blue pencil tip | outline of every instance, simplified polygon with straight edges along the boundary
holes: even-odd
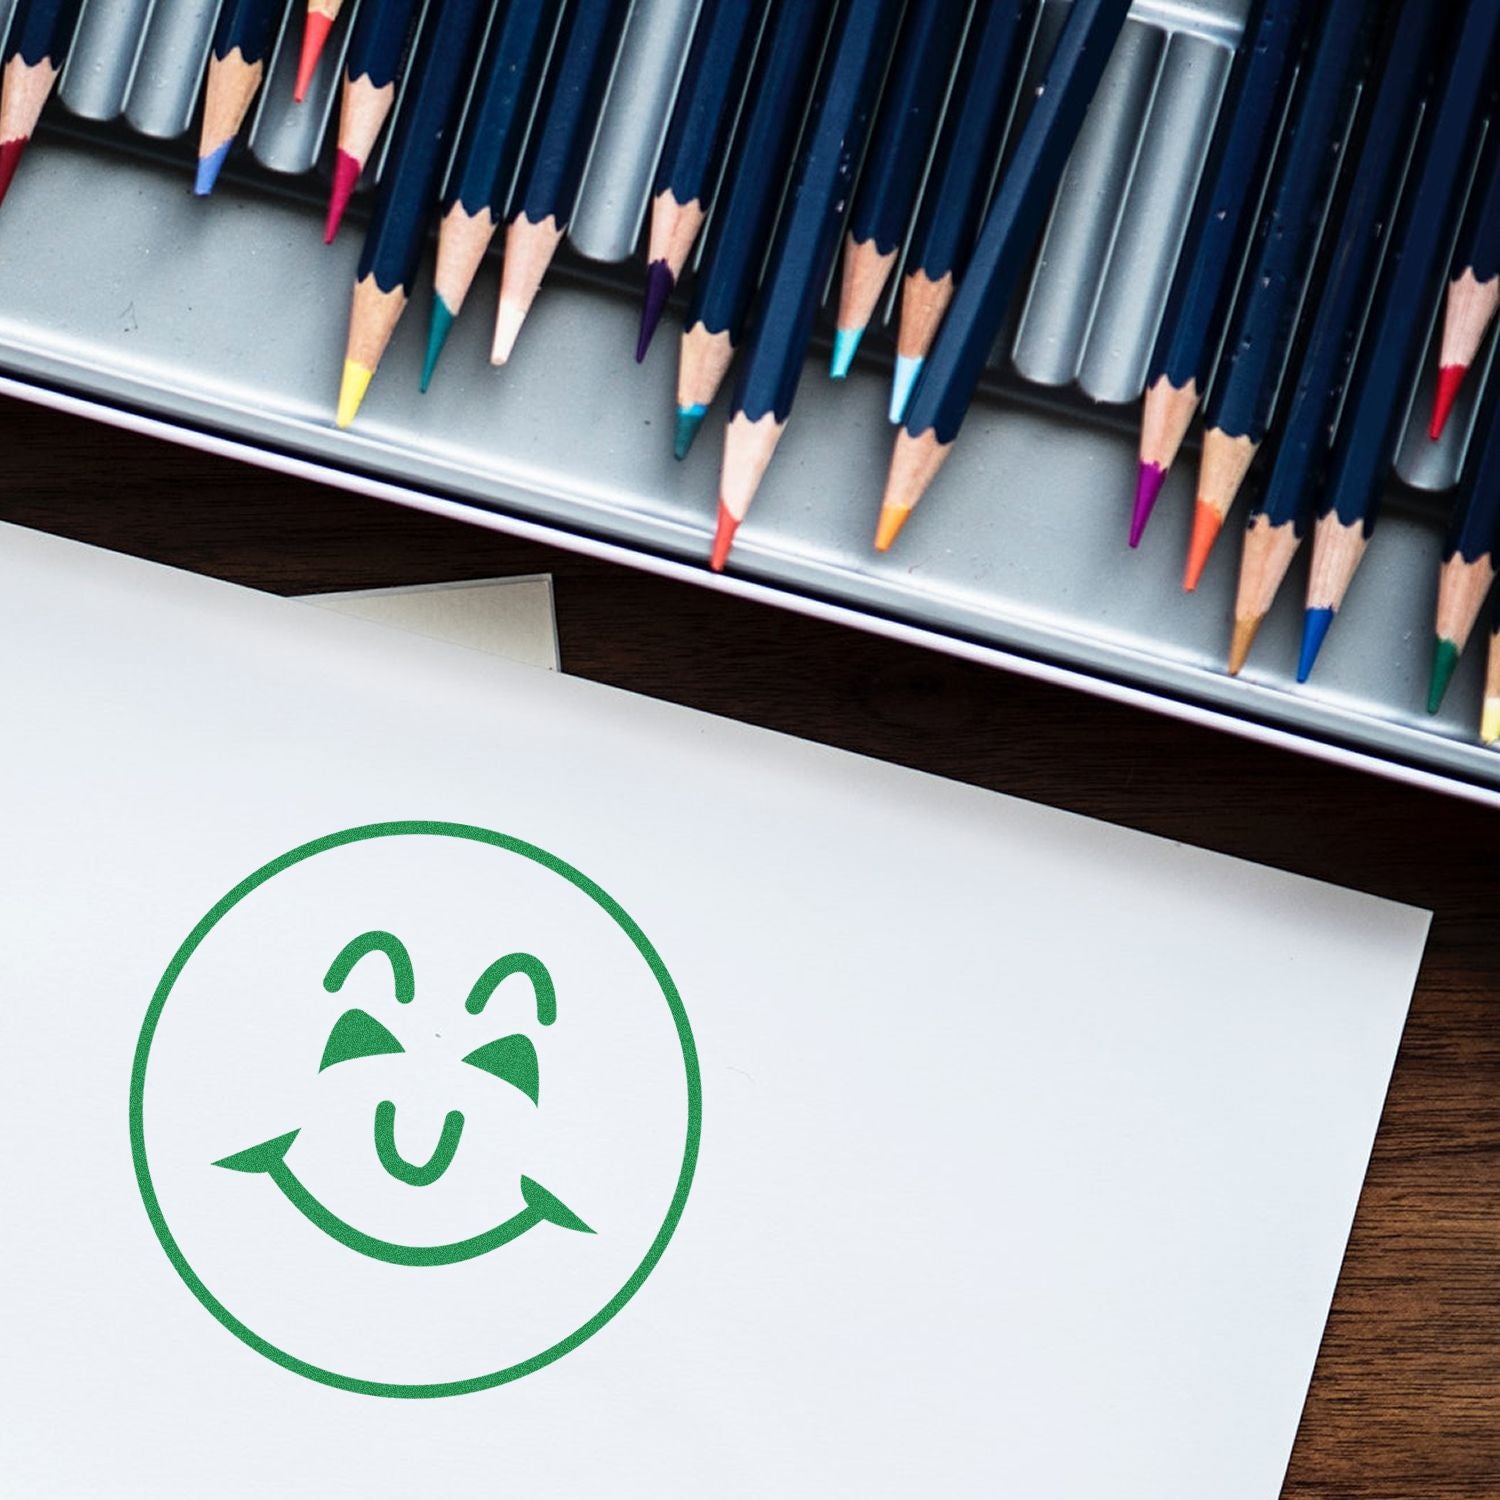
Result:
[[[921,357],[910,357],[898,355],[894,369],[888,419],[894,424],[900,424],[904,419],[911,395],[925,362]]]
[[[1324,607],[1310,608],[1305,612],[1303,633],[1297,675],[1298,683],[1304,683],[1308,680],[1319,653],[1335,616],[1334,609]]]
[[[454,314],[440,295],[435,295],[431,314],[426,352],[420,382],[420,390],[425,393],[429,386],[439,357],[454,320]]]
[[[208,196],[212,191],[233,143],[233,138],[225,141],[208,155],[199,158],[196,168],[194,190],[195,196]]]
[[[840,327],[836,329],[830,367],[831,378],[840,380],[846,377],[861,341],[864,327],[848,328]]]
[[[680,460],[686,457],[692,446],[698,431],[706,415],[707,407],[701,404],[677,408],[674,441],[674,456]]]

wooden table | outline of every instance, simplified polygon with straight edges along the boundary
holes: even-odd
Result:
[[[538,572],[553,573],[564,669],[589,678],[1436,910],[1431,938],[1284,1495],[1399,1500],[1500,1496],[1500,860],[1498,814],[806,618],[230,463],[18,404],[0,402],[6,476],[0,518],[247,585],[287,593]]]

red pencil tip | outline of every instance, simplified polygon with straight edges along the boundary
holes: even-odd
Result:
[[[309,12],[306,17],[294,90],[294,101],[299,103],[304,100],[333,23],[329,17],[317,12]]]
[[[29,141],[29,137],[25,136],[14,139],[0,142],[0,202],[3,200],[10,186],[21,157]]]
[[[1428,435],[1432,441],[1440,440],[1468,370],[1468,366],[1459,364],[1441,366],[1439,370],[1433,409]]]
[[[325,244],[332,244],[347,206],[357,184],[362,170],[362,163],[340,149],[335,156],[325,231]]]
[[[739,523],[721,501],[719,506],[716,530],[712,551],[710,565],[714,572],[723,572]]]

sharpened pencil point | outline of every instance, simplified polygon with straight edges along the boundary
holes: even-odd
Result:
[[[1427,708],[1428,714],[1436,714],[1439,710],[1459,660],[1460,648],[1456,641],[1438,636],[1435,642],[1429,685]]]
[[[638,364],[643,362],[668,300],[675,286],[675,279],[668,264],[662,260],[654,260],[648,266],[639,334],[634,357]]]
[[[1228,673],[1233,676],[1237,676],[1244,666],[1264,616],[1235,618],[1228,661]]]
[[[674,437],[674,457],[679,460],[685,459],[692,447],[697,434],[706,416],[707,408],[704,404],[695,404],[690,406],[677,408]]]
[[[1310,607],[1305,611],[1304,626],[1296,678],[1300,684],[1307,682],[1335,616],[1335,610],[1327,607]]]
[[[354,361],[346,360],[343,367],[336,419],[337,427],[345,429],[351,425],[362,403],[374,374],[373,370]]]
[[[1164,483],[1167,470],[1151,462],[1139,462],[1137,481],[1129,533],[1129,546],[1134,549],[1138,546]]]
[[[1468,372],[1468,366],[1460,364],[1442,365],[1439,370],[1428,437],[1433,441],[1439,440],[1442,436],[1462,385]]]
[[[438,360],[454,321],[454,314],[440,294],[435,294],[431,314],[424,364],[420,382],[420,390],[425,393],[428,389]]]
[[[319,12],[309,11],[306,15],[293,97],[295,103],[303,102],[315,72],[333,23],[331,18]]]
[[[340,149],[335,155],[324,237],[325,244],[331,244],[336,236],[343,216],[361,175],[362,165],[357,159]]]
[[[846,378],[865,331],[864,326],[852,328],[838,327],[835,332],[833,349],[830,364],[830,377],[838,381]]]
[[[1196,503],[1192,530],[1183,579],[1184,591],[1193,592],[1197,586],[1215,541],[1223,524],[1223,519],[1211,505],[1200,500]]]
[[[210,195],[233,143],[231,139],[225,141],[211,152],[199,158],[197,163],[194,186],[194,194],[201,197]]]
[[[526,317],[527,309],[501,299],[498,305],[496,322],[490,358],[492,365],[501,366],[507,363],[513,351]]]
[[[900,424],[903,420],[915,386],[924,364],[924,358],[903,356],[898,353],[893,374],[892,387],[888,416],[891,424]]]
[[[889,501],[883,501],[878,520],[875,541],[876,550],[883,553],[889,550],[912,513],[911,509]]]
[[[740,523],[721,501],[719,508],[710,564],[713,571],[723,572],[736,533]]]
[[[1487,698],[1483,705],[1481,725],[1481,738],[1485,744],[1494,744],[1500,741],[1500,699]]]

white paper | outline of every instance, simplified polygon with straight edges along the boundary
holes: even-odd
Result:
[[[477,649],[515,661],[555,671],[559,666],[551,578],[547,574],[299,596],[302,602],[406,630],[427,637]]]
[[[1270,1500],[1281,1485],[1428,926],[1419,912],[999,796],[12,528],[0,528],[0,814],[0,1124],[7,1142],[0,1238],[0,1491],[43,1497],[574,1497],[967,1496]],[[254,1340],[340,1378],[431,1386],[527,1365],[620,1295],[670,1216],[691,1132],[691,1068],[664,980],[643,957],[629,923],[648,939],[681,999],[701,1078],[701,1142],[685,1201],[660,1257],[612,1318],[534,1371],[475,1393],[416,1400],[361,1394],[294,1372]],[[601,887],[629,918],[538,859],[474,836],[385,832],[309,853],[253,885],[246,877],[327,834],[400,820],[464,824],[541,847]],[[142,1154],[170,1241],[246,1339],[194,1292],[148,1216],[131,1143],[131,1076],[140,1046]],[[370,931],[400,939],[415,993],[401,1000],[400,958],[375,947],[337,974],[344,945]],[[472,1005],[488,965],[518,952],[542,962],[547,980],[518,970]],[[334,1027],[357,1009],[381,1026],[335,1059]],[[530,1216],[536,1183],[577,1223]],[[489,1073],[472,1055],[499,1042],[506,1067]]]

